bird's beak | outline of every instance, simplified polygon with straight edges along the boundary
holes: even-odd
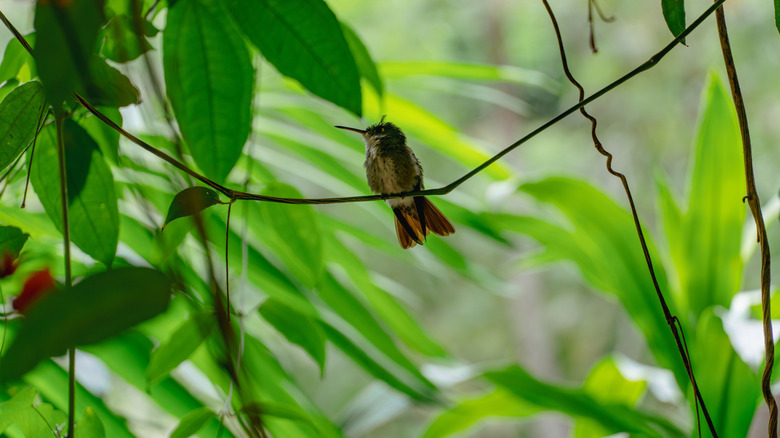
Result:
[[[348,130],[359,133],[363,135],[365,135],[367,131],[354,128],[342,126],[335,126],[336,128]]]

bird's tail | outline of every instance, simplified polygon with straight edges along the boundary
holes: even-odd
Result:
[[[425,197],[414,197],[415,205],[407,207],[403,206],[395,207],[393,210],[395,214],[395,224],[398,240],[401,246],[405,249],[409,248],[418,243],[423,244],[425,237],[431,231],[441,236],[446,236],[455,232],[455,230],[451,222]],[[422,221],[420,216],[422,213]]]

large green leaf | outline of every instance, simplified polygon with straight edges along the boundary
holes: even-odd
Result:
[[[202,407],[194,410],[183,417],[169,438],[186,438],[196,433],[211,419],[216,417],[213,411],[206,407]]]
[[[37,66],[38,73],[43,83],[48,102],[56,108],[60,108],[66,98],[79,89],[87,90],[90,95],[97,94],[92,79],[92,73],[89,68],[89,61],[97,46],[99,28],[103,25],[103,0],[72,0],[67,2],[57,1],[42,1],[36,3],[34,25],[37,32],[37,38],[34,56]]]
[[[18,87],[6,96],[0,104],[0,171],[6,167],[17,158],[22,151],[33,138],[42,115],[43,108],[45,104],[45,98],[42,85],[34,80]]]
[[[76,425],[75,432],[75,438],[105,438],[105,429],[98,415],[90,409],[88,408]]]
[[[172,221],[179,218],[193,215],[213,205],[221,203],[218,193],[208,188],[196,186],[185,189],[176,194],[170,205],[163,227]]]
[[[282,74],[296,80],[311,92],[360,116],[362,112],[361,105],[361,93],[358,68],[338,20],[323,0],[223,0],[235,21],[243,33]]]
[[[137,27],[134,18],[128,15],[120,14],[115,16],[110,19],[102,31],[104,38],[100,53],[108,59],[121,63],[127,62],[137,58],[151,49],[152,47],[147,40],[147,37],[152,37],[158,32],[152,23],[143,18],[139,18],[140,33],[136,31]]]
[[[114,107],[121,107],[138,103],[140,97],[139,92],[130,81],[130,80],[116,69],[108,64],[106,60],[94,54],[89,61],[89,70],[92,78],[90,86],[78,87],[77,91],[92,104],[96,105]]]
[[[89,255],[107,265],[112,263],[116,250],[118,241],[119,215],[112,174],[95,143],[86,131],[68,118],[64,124],[63,133],[66,155],[66,169],[68,185],[69,221],[72,242]],[[34,188],[47,214],[58,229],[62,230],[62,209],[60,193],[59,166],[55,125],[49,125],[40,134],[33,163],[31,179]]]
[[[685,21],[685,17],[684,0],[661,0],[664,18],[669,29],[675,37],[682,33],[686,26]]]
[[[248,207],[249,214],[248,218],[252,231],[285,265],[302,283],[311,288],[318,284],[324,270],[323,253],[319,223],[312,207],[308,205],[293,205],[265,202],[254,203]],[[302,197],[300,193],[292,187],[278,183],[270,184],[262,194],[283,197]]]
[[[542,202],[552,204],[566,216],[572,226],[561,226],[531,218],[502,217],[504,226],[526,234],[545,245],[550,260],[565,258],[575,262],[586,280],[596,287],[617,296],[645,337],[654,356],[661,365],[673,371],[679,384],[683,386],[687,384],[688,378],[679,358],[677,348],[661,308],[649,274],[630,213],[595,188],[581,181],[567,178],[555,177],[521,186],[521,190]],[[659,284],[673,313],[677,310],[674,301],[670,299],[668,281],[650,236],[645,234]]]
[[[216,0],[190,0],[178,2],[169,8],[166,27],[163,36],[163,60],[167,92],[182,134],[197,164],[209,176],[221,182],[225,180],[239,158],[250,131],[250,116],[254,82],[254,75],[248,50],[221,7]]]
[[[667,230],[667,235],[672,238],[669,243],[670,252],[678,275],[682,308],[689,310],[683,314],[697,315],[711,305],[729,306],[732,298],[739,290],[742,273],[740,250],[745,209],[742,199],[744,195],[745,185],[740,135],[735,112],[727,91],[715,76],[711,76],[703,92],[700,119],[689,176],[688,206],[681,219],[680,230]]]
[[[504,370],[486,373],[486,377],[501,387],[512,392],[515,396],[544,410],[555,410],[566,414],[578,419],[586,419],[596,422],[609,434],[624,432],[635,433],[650,437],[660,437],[665,436],[656,429],[657,420],[622,404],[602,403],[583,389],[566,388],[540,381],[518,366],[513,366]]]
[[[2,380],[8,381],[19,377],[36,366],[42,359],[63,354],[68,347],[95,343],[120,333],[126,329],[165,310],[171,291],[171,283],[163,274],[148,268],[121,268],[100,273],[86,279],[69,289],[52,292],[40,298],[28,311],[25,321],[8,350],[2,358]]]

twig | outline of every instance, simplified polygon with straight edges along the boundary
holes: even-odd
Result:
[[[762,313],[765,347],[765,365],[761,381],[762,394],[769,409],[768,436],[772,438],[777,438],[778,408],[770,387],[772,371],[774,363],[774,346],[771,315],[770,279],[770,250],[759,196],[756,189],[752,161],[752,149],[745,106],[730,45],[723,8],[719,8],[716,13],[716,22],[725,65],[739,124],[742,139],[744,167],[746,179],[746,189],[747,193],[745,197],[755,221],[761,256],[761,266],[760,271],[761,281]]]
[[[659,286],[647,244],[645,240],[633,197],[626,176],[612,168],[613,155],[605,150],[597,135],[597,120],[586,111],[584,107],[579,108],[581,114],[591,122],[591,134],[594,145],[598,152],[607,158],[606,167],[609,173],[620,179],[630,206],[633,220],[651,279],[665,317],[675,339],[680,354],[692,385],[698,412],[698,404],[700,404],[706,421],[714,438],[718,436],[696,382],[686,344],[679,334],[676,323],[677,318],[671,314],[662,292]],[[550,18],[556,35],[564,72],[568,80],[579,90],[579,100],[583,101],[585,94],[584,88],[574,77],[569,69],[559,27],[554,14],[547,0],[542,0]]]

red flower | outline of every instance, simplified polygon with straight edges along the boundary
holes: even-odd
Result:
[[[24,315],[30,307],[36,301],[49,292],[56,289],[57,287],[48,267],[35,272],[29,276],[24,285],[22,291],[19,295],[13,302],[13,308]]]

